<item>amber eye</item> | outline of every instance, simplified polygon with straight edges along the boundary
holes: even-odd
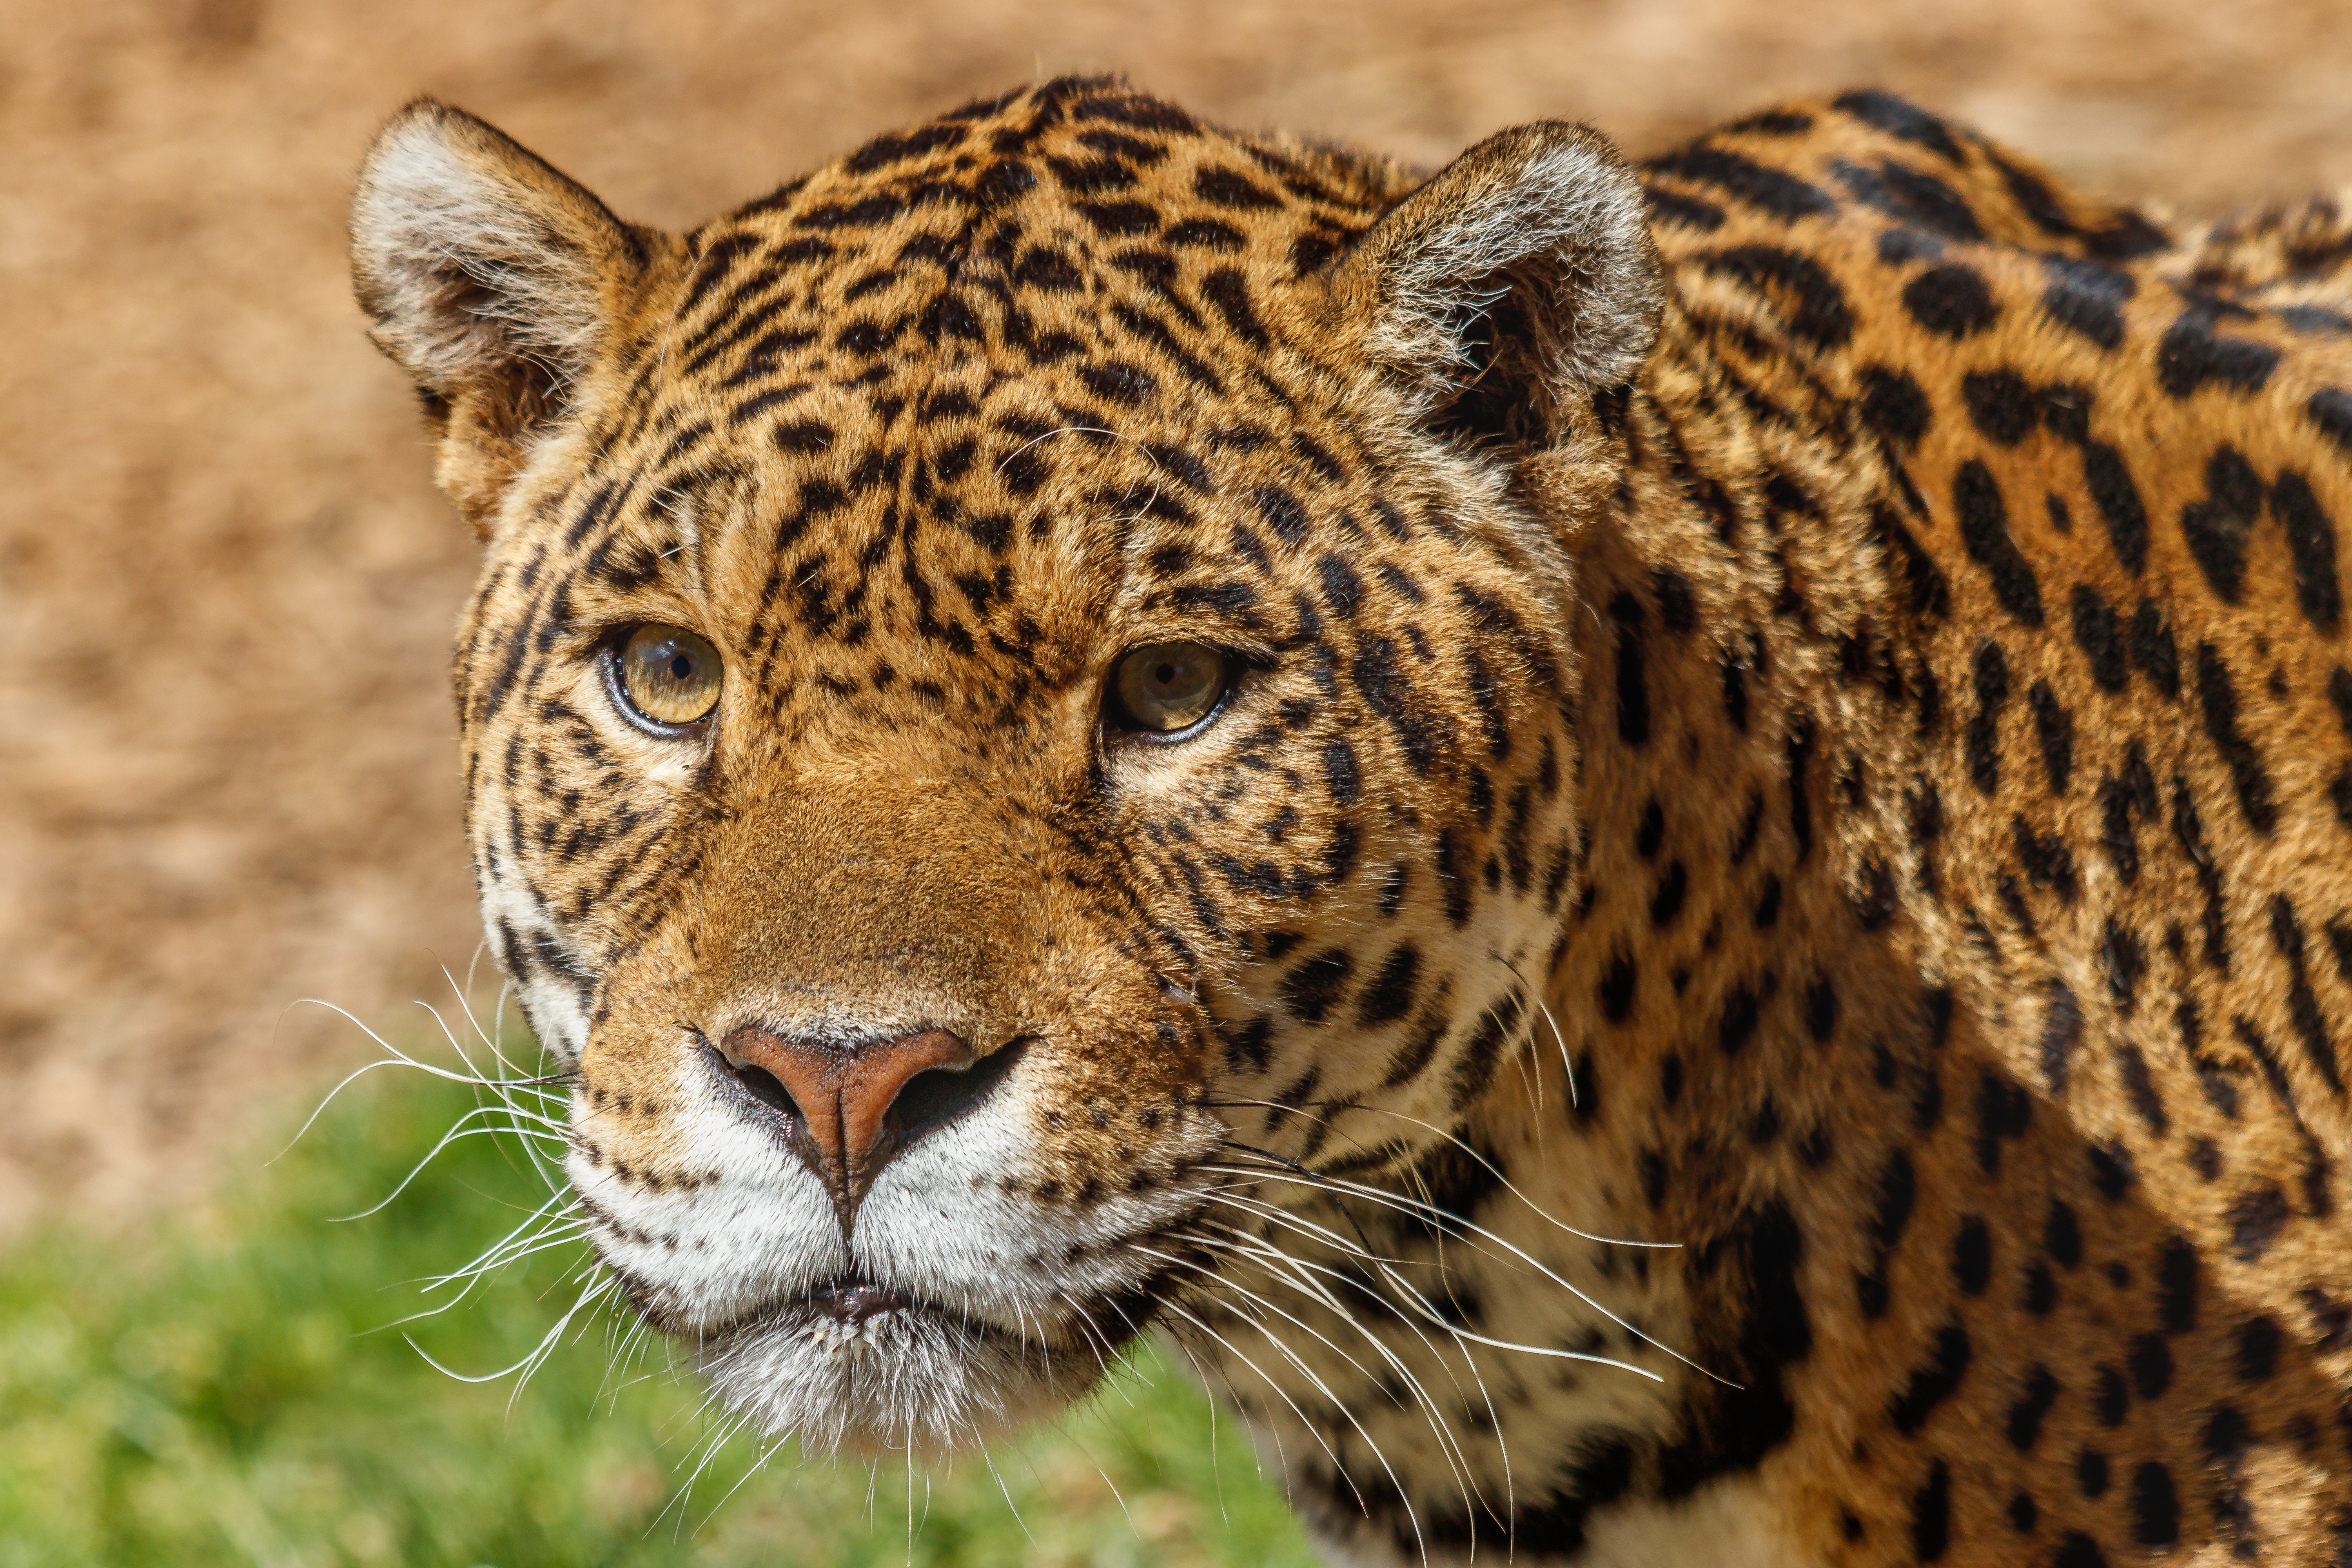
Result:
[[[700,635],[675,626],[649,625],[634,629],[620,644],[614,658],[620,694],[633,715],[656,727],[672,728],[693,724],[709,715],[717,705],[724,668],[715,647]]]
[[[1215,710],[1230,684],[1227,656],[1199,642],[1169,642],[1135,648],[1122,657],[1113,675],[1110,718],[1121,728],[1153,735],[1171,735],[1201,722]]]

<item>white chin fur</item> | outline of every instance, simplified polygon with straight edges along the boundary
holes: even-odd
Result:
[[[722,1398],[770,1437],[794,1436],[810,1451],[936,1455],[987,1442],[1048,1415],[1084,1394],[1102,1374],[1111,1352],[1084,1341],[1062,1346],[956,1321],[933,1308],[891,1310],[854,1328],[803,1305],[778,1310],[698,1346],[698,1364]]]

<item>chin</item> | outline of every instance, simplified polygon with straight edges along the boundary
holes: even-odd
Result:
[[[1150,1319],[1151,1292],[1142,1289],[1013,1328],[860,1279],[845,1279],[767,1308],[692,1341],[697,1365],[726,1405],[771,1439],[795,1438],[806,1450],[855,1457],[901,1456],[938,1459],[1005,1437],[1055,1415],[1093,1391]]]

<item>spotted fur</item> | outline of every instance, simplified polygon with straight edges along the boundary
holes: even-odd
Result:
[[[2352,691],[2336,524],[2352,501],[2352,228],[2324,202],[2184,236],[2069,194],[2027,160],[1871,92],[1757,114],[1633,171],[1580,127],[1507,132],[1433,178],[1353,152],[1218,130],[1111,81],[1058,80],[889,136],[682,237],[635,227],[478,121],[420,103],[378,140],[354,215],[360,298],[426,397],[446,488],[487,543],[456,662],[473,847],[491,946],[572,1082],[572,1180],[598,1249],[641,1312],[691,1342],[725,1396],[772,1431],[868,1448],[981,1441],[1080,1395],[1118,1342],[1154,1329],[1248,1418],[1338,1560],[1822,1564],[2347,1560],[2352,1288],[2339,1214],[2352,1004]],[[881,1171],[850,1229],[708,1047],[743,1024],[843,1044],[947,1028],[993,1063],[988,1093]],[[1228,648],[1244,672],[1218,720],[1181,745],[1142,743],[1102,723],[1105,674],[1125,648],[1180,637]],[[649,736],[615,709],[597,654],[619,628],[692,626],[726,659],[719,710],[691,736]],[[919,1303],[844,1343],[805,1303],[838,1278],[877,1280]]]

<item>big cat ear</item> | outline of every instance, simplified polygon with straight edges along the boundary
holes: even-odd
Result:
[[[649,263],[655,235],[621,223],[598,198],[486,122],[439,102],[423,99],[406,107],[379,132],[362,164],[351,211],[352,259],[357,300],[373,321],[372,339],[415,380],[441,431],[439,481],[468,521],[482,530],[520,459],[523,440],[562,410],[571,383],[595,355]]]
[[[1329,281],[1341,308],[1359,319],[1370,353],[1424,395],[1433,421],[1467,435],[1536,445],[1558,426],[1554,411],[1564,399],[1622,386],[1633,378],[1655,341],[1663,300],[1661,268],[1640,184],[1613,145],[1587,126],[1548,121],[1503,132],[1471,149],[1384,216],[1335,268]]]

